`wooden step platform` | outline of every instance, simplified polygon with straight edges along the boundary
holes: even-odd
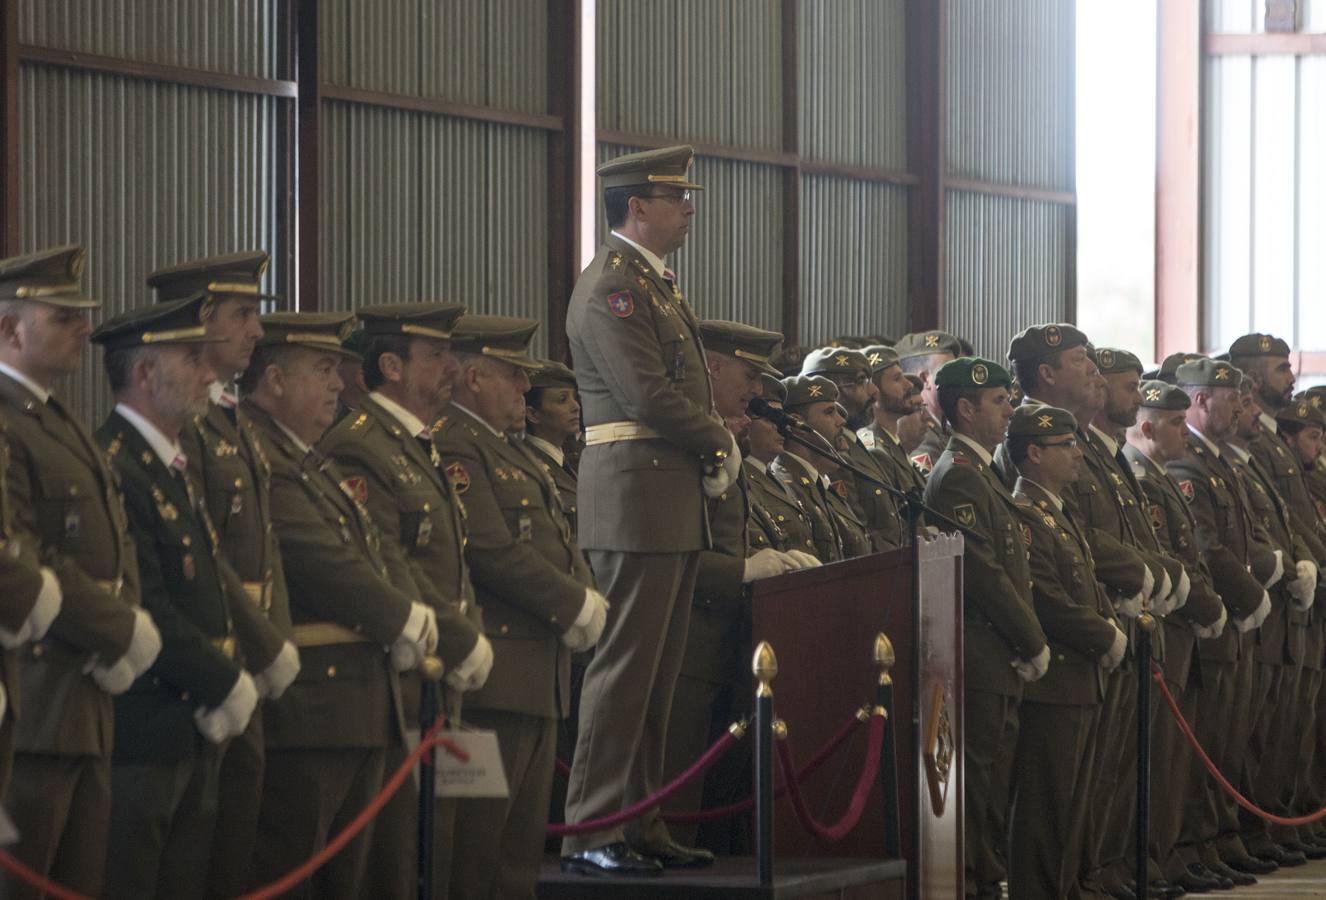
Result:
[[[905,861],[899,860],[834,859],[789,858],[775,862],[774,881],[772,887],[762,887],[757,883],[755,859],[748,857],[720,857],[712,867],[696,870],[676,870],[654,878],[597,878],[562,873],[556,859],[549,857],[543,866],[536,892],[538,897],[554,900],[730,900],[870,900],[901,900],[905,895]]]

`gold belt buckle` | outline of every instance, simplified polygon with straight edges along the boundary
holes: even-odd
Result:
[[[234,636],[229,636],[222,638],[211,638],[211,644],[228,659],[234,660],[236,651],[236,642]]]

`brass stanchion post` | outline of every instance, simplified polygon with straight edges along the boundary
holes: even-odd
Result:
[[[1157,620],[1148,612],[1144,611],[1138,618],[1136,658],[1138,667],[1137,708],[1137,751],[1138,755],[1136,813],[1136,861],[1135,877],[1139,896],[1145,896],[1148,882],[1147,871],[1149,836],[1150,740],[1150,688],[1152,661],[1151,650],[1151,634],[1157,626]]]
[[[417,828],[417,883],[419,900],[431,900],[433,895],[435,783],[435,750],[420,757]],[[439,712],[439,685],[444,669],[441,660],[434,656],[427,656],[419,669],[422,677],[420,711],[420,736],[422,741],[436,723]]]
[[[761,887],[771,886],[773,881],[774,827],[773,819],[774,807],[774,731],[775,725],[771,684],[778,671],[777,659],[769,642],[762,641],[756,648],[752,663],[752,670],[757,682],[755,718],[756,732],[754,765],[756,785],[756,850],[758,877]]]
[[[882,788],[884,803],[884,831],[885,853],[892,857],[901,857],[901,845],[896,750],[894,743],[894,730],[891,718],[893,707],[893,683],[890,671],[897,661],[893,645],[885,633],[879,632],[875,637],[872,658],[879,672],[875,698],[876,709],[884,714],[886,730],[881,763]]]

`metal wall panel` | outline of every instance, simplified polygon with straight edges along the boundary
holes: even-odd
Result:
[[[666,261],[677,274],[682,289],[698,317],[736,320],[758,327],[780,331],[782,310],[782,174],[778,168],[699,156],[691,172],[705,190],[695,195],[697,211],[686,244]],[[631,151],[635,148],[603,144],[598,148],[600,162]],[[601,242],[607,230],[601,211],[597,216],[597,238]]]
[[[1072,207],[966,192],[950,191],[946,199],[946,226],[947,232],[945,328],[970,340],[978,354],[1003,363],[1011,337],[1029,324],[1065,321],[1071,294],[1068,231]]]
[[[547,135],[541,131],[327,100],[323,112],[321,192],[323,309],[351,309],[371,303],[440,300],[466,303],[473,311],[546,319],[548,299],[547,194]],[[546,326],[535,335],[536,352],[547,352]]]
[[[802,180],[801,296],[799,330],[802,344],[811,344],[842,335],[880,334],[895,337],[906,331],[908,310],[908,190],[895,185],[861,182],[833,176],[807,176]]]
[[[276,78],[276,11],[280,0],[232,0],[228,2],[180,2],[176,0],[18,0],[19,41],[42,46],[255,77]]]
[[[275,99],[24,64],[19,73],[21,246],[24,252],[74,242],[88,248],[85,288],[104,303],[94,322],[153,299],[144,282],[154,268],[201,255],[275,246]],[[98,352],[89,352],[84,366],[65,392],[86,422],[101,422],[109,402]],[[279,281],[275,261],[263,285],[270,291]]]
[[[545,0],[486,0],[480,3],[455,0],[327,0],[320,6],[320,45],[324,79],[332,84],[410,96],[423,96],[523,112],[545,112],[548,107],[548,5]]]
[[[802,153],[809,158],[859,165],[906,169],[905,3],[901,0],[803,0],[798,4],[800,99],[799,120]]]
[[[598,0],[597,29],[599,126],[605,129],[676,136],[680,140],[781,149],[781,17],[779,0]]]
[[[1326,170],[1319,164],[1326,156],[1326,58],[1302,58],[1299,63],[1299,91],[1298,118],[1299,126],[1298,245],[1301,249],[1297,262],[1298,286],[1298,343],[1305,349],[1318,350],[1326,348],[1326,252]],[[1316,3],[1317,7],[1326,15],[1326,3]]]
[[[953,0],[949,3],[946,30],[946,163],[949,176],[1070,191],[1074,189],[1075,0]]]

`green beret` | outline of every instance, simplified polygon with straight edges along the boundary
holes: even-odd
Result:
[[[1176,384],[1184,386],[1238,388],[1242,379],[1242,373],[1228,362],[1204,358],[1199,358],[1179,365],[1175,373]]]
[[[783,337],[780,333],[757,328],[741,323],[723,320],[702,320],[700,324],[701,339],[706,350],[748,361],[762,372],[777,377],[782,375],[770,361],[781,345]]]
[[[602,179],[604,189],[651,185],[664,185],[686,190],[702,190],[701,186],[689,180],[688,173],[694,158],[693,147],[681,145],[626,154],[603,163],[597,168],[597,173]]]
[[[566,387],[575,388],[577,384],[574,371],[562,363],[554,360],[541,359],[535,361],[539,364],[539,368],[529,373],[531,388],[545,388]]]
[[[810,375],[800,375],[783,379],[782,384],[786,392],[785,407],[792,408],[817,402],[836,401],[839,394],[838,386],[832,381],[822,376]]]
[[[142,346],[158,346],[180,344],[221,343],[228,339],[219,337],[208,337],[200,318],[205,296],[199,295],[167,303],[139,307],[120,314],[104,322],[91,335],[91,342],[102,345],[107,352]]]
[[[1074,416],[1066,410],[1048,405],[1036,404],[1024,404],[1014,409],[1013,414],[1009,421],[1007,432],[1007,439],[1022,438],[1037,438],[1071,434],[1076,432],[1078,424]]]
[[[874,376],[895,365],[899,364],[898,354],[894,348],[884,345],[871,345],[864,348],[862,352],[865,354],[870,367],[870,374]]]
[[[814,350],[806,356],[802,363],[801,375],[843,376],[855,377],[860,373],[871,374],[871,366],[865,353],[860,350],[843,347],[825,347]]]
[[[762,373],[760,377],[763,399],[770,402],[777,402],[784,405],[787,397],[787,390],[782,381],[773,376]]]
[[[292,345],[330,352],[355,359],[360,359],[360,353],[351,348],[355,343],[350,339],[356,328],[356,320],[353,314],[348,312],[283,312],[262,316],[260,320],[264,333],[258,342],[258,346]]]
[[[1142,407],[1151,409],[1170,410],[1174,411],[1185,410],[1191,405],[1191,400],[1187,393],[1178,387],[1160,380],[1146,380],[1139,386],[1142,394]]]
[[[541,364],[529,355],[529,344],[539,324],[536,320],[520,317],[465,314],[461,317],[453,329],[451,339],[453,351],[488,356],[527,370],[538,370]]]
[[[1010,360],[1020,363],[1032,363],[1037,362],[1055,353],[1088,344],[1087,336],[1073,325],[1067,324],[1043,324],[1029,327],[1012,339],[1007,355]]]
[[[1310,398],[1301,394],[1297,399],[1276,411],[1275,416],[1277,422],[1290,423],[1326,429],[1326,414],[1317,398]]]
[[[1282,357],[1288,357],[1291,352],[1288,342],[1268,334],[1252,333],[1241,336],[1232,343],[1228,352],[1230,358],[1267,356]]]
[[[269,254],[262,250],[249,250],[235,253],[198,258],[156,270],[148,276],[147,285],[156,290],[160,302],[210,294],[229,294],[242,295],[254,300],[280,300],[276,295],[260,293],[259,286],[269,266]]]
[[[895,344],[894,349],[900,361],[940,353],[948,353],[956,357],[963,356],[960,341],[953,335],[943,331],[934,330],[922,332],[904,334]]]
[[[1133,370],[1140,375],[1144,369],[1139,358],[1129,351],[1115,348],[1098,348],[1093,351],[1092,357],[1102,374],[1116,374]]]
[[[466,309],[465,305],[452,303],[396,303],[365,306],[356,312],[366,335],[400,335],[447,339],[451,338],[453,328]]]
[[[983,388],[1011,387],[1013,381],[1006,369],[992,361],[976,357],[961,357],[944,364],[935,375],[936,387]]]
[[[86,252],[82,247],[69,245],[0,260],[0,300],[32,300],[67,308],[90,309],[100,307],[99,301],[82,295],[79,283],[86,263]]]

